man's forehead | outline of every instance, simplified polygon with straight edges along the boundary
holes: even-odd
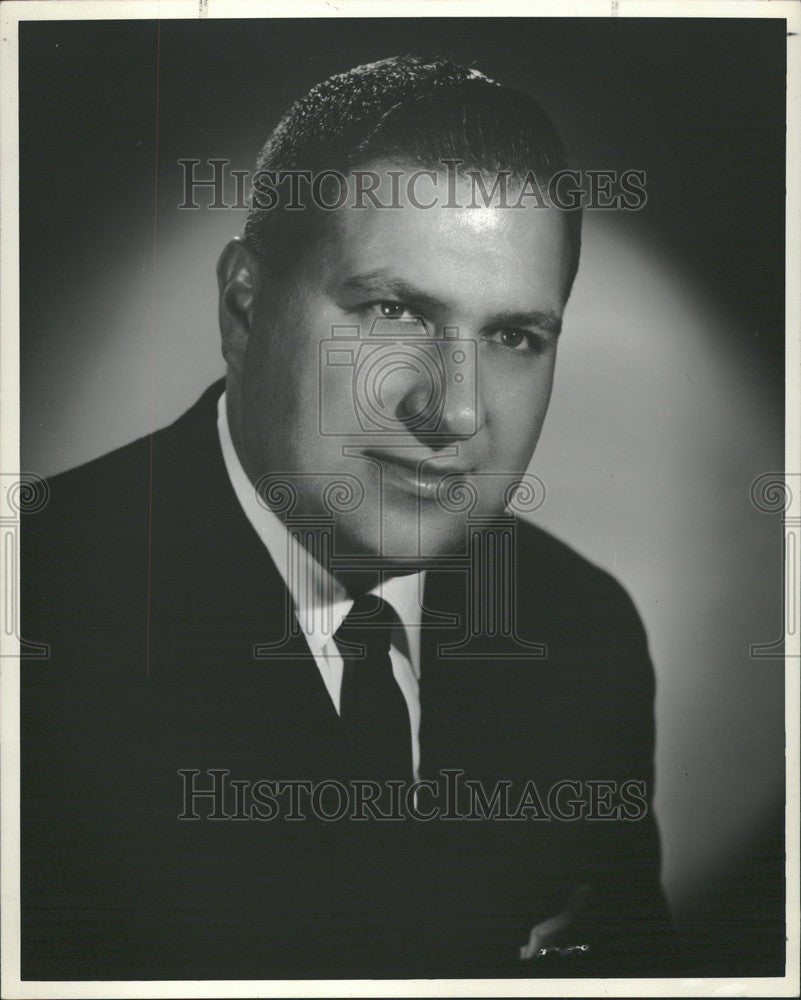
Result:
[[[530,238],[561,229],[563,212],[542,201],[518,198],[522,182],[510,176],[509,172],[483,173],[472,172],[471,178],[460,172],[453,174],[438,169],[381,162],[347,174],[348,196],[331,214],[337,218],[345,230],[386,230],[398,233],[420,229],[443,235],[493,237],[510,240]]]
[[[516,307],[524,308],[526,298],[546,296],[552,309],[560,306],[570,258],[564,221],[556,209],[516,209],[496,207],[450,208],[440,205],[427,209],[408,207],[389,209],[370,207],[362,209],[345,208],[334,213],[333,240],[328,243],[324,266],[327,286],[356,288],[360,282],[363,286],[405,282],[444,300],[459,292],[460,297],[476,295],[521,300]]]

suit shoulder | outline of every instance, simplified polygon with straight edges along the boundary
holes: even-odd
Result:
[[[617,579],[551,534],[531,524],[521,525],[518,544],[518,608],[524,634],[544,639],[552,665],[558,662],[570,688],[573,710],[589,729],[599,720],[619,720],[616,739],[622,740],[633,754],[653,745],[653,706],[657,684],[644,625],[629,593]]]
[[[144,437],[73,469],[46,478],[47,498],[41,509],[23,515],[21,545],[22,581],[27,614],[41,608],[43,614],[58,614],[58,604],[73,611],[97,592],[111,594],[146,556],[145,540],[148,524],[150,437]]]
[[[518,520],[517,525],[519,556],[524,564],[536,569],[537,575],[541,578],[546,574],[552,583],[561,578],[573,585],[579,584],[613,592],[621,599],[628,599],[628,593],[615,577],[583,555],[566,542],[540,527],[528,521]]]
[[[141,484],[148,471],[151,442],[154,435],[148,434],[76,467],[46,478],[49,489],[49,505],[54,504],[54,511],[69,503],[87,503],[91,497],[101,494],[127,492]]]
[[[639,639],[644,637],[642,622],[630,595],[624,586],[611,574],[578,552],[564,541],[530,522],[519,520],[518,525],[518,541],[519,577],[525,586],[536,590],[538,601],[546,603],[553,611],[558,608],[567,611],[576,621],[589,617],[597,623],[606,622],[609,628],[617,631],[623,629],[636,634]]]
[[[143,496],[148,504],[151,492],[171,490],[180,492],[184,485],[182,474],[188,479],[197,472],[191,463],[199,464],[201,470],[208,468],[210,454],[215,456],[219,448],[216,430],[217,401],[224,387],[222,379],[207,388],[193,406],[171,422],[99,457],[72,469],[47,478],[49,500],[43,512],[53,516],[91,513],[101,517],[107,511],[116,521],[128,511],[141,511]]]

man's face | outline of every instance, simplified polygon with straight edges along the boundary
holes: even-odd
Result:
[[[327,221],[328,237],[309,251],[301,267],[283,284],[261,274],[243,368],[240,437],[251,479],[287,480],[298,496],[292,515],[319,516],[334,508],[337,554],[382,555],[390,565],[464,550],[466,517],[501,513],[508,498],[508,487],[525,471],[536,445],[549,401],[569,268],[566,222],[558,210],[539,208],[416,208],[405,202],[401,209],[341,208]],[[335,482],[344,482],[347,490],[337,493]],[[354,500],[341,503],[349,489]]]

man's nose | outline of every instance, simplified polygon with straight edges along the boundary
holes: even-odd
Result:
[[[463,339],[439,339],[427,346],[427,363],[411,365],[404,371],[402,389],[397,396],[396,415],[398,420],[417,437],[434,447],[469,438],[476,434],[484,424],[485,415],[480,389],[476,342]]]

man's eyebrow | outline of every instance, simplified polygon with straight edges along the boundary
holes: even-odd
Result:
[[[341,293],[354,293],[369,296],[380,296],[397,299],[406,303],[433,310],[440,310],[446,307],[446,303],[436,297],[417,288],[382,268],[351,276],[340,284],[337,290]],[[493,315],[485,326],[495,328],[504,326],[515,327],[534,327],[546,334],[556,337],[560,333],[562,326],[561,316],[553,310],[535,310],[528,311],[506,311]]]
[[[441,300],[413,286],[404,280],[383,269],[376,270],[355,275],[342,282],[338,287],[338,291],[371,295],[378,295],[395,298],[410,304],[422,306],[431,309],[441,309],[446,305]]]

